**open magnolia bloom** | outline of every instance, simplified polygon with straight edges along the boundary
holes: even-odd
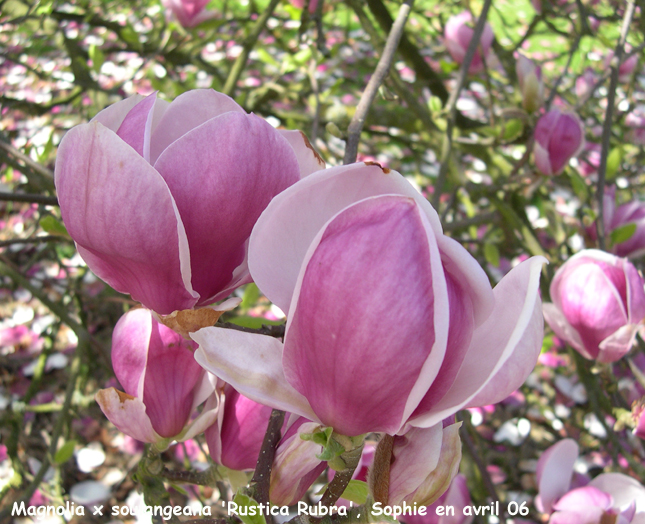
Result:
[[[572,257],[556,272],[550,287],[551,303],[544,303],[544,317],[556,335],[568,343],[586,358],[605,363],[615,361],[623,357],[631,348],[645,316],[645,283],[635,267],[627,260],[599,250],[583,250]]]
[[[618,473],[604,473],[597,476],[586,485],[574,488],[571,485],[574,463],[578,457],[579,449],[577,443],[571,439],[563,439],[546,450],[538,461],[537,476],[539,493],[535,503],[540,511],[552,514],[548,524],[645,524],[645,488],[636,480],[626,475]]]
[[[172,440],[187,440],[202,432],[217,419],[217,398],[212,378],[194,361],[193,352],[196,345],[157,321],[148,309],[134,309],[123,315],[115,327],[112,340],[112,361],[115,374],[126,393],[111,388],[100,390],[95,397],[105,415],[119,430],[135,439],[145,442],[168,445]],[[202,411],[195,417],[197,407],[205,402]]]
[[[137,95],[110,106],[96,115],[90,123],[76,126],[65,135],[59,147],[55,173],[55,181],[63,220],[81,255],[92,271],[118,291],[129,294],[148,308],[162,315],[210,304],[225,297],[237,287],[250,281],[247,263],[247,244],[253,225],[273,196],[298,180],[300,176],[321,168],[321,161],[302,134],[296,131],[280,133],[262,119],[246,112],[229,97],[211,90],[193,90],[180,95],[171,103],[158,99],[155,93],[145,98]]]
[[[202,329],[191,335],[199,345],[195,358],[202,366],[258,402],[305,416],[350,437],[370,432],[404,434],[411,426],[430,427],[464,407],[499,402],[521,385],[535,365],[544,333],[538,286],[543,257],[535,257],[515,267],[493,290],[482,268],[460,244],[444,235],[436,211],[399,173],[359,162],[312,173],[276,197],[261,216],[251,236],[249,261],[253,278],[263,292],[286,313],[288,320],[284,344],[275,338],[212,327]]]

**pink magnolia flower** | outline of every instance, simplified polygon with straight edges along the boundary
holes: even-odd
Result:
[[[230,98],[212,90],[193,90],[181,95],[171,103],[158,99],[155,93],[145,98],[136,95],[102,110],[87,124],[76,126],[65,135],[58,150],[55,179],[63,220],[80,253],[92,271],[118,291],[131,294],[134,299],[160,314],[206,305],[225,297],[237,287],[250,281],[246,258],[248,238],[255,222],[272,197],[315,168],[320,168],[311,146],[298,131],[279,133],[261,118],[248,114]]]
[[[473,19],[470,12],[466,11],[458,15],[452,16],[446,23],[444,34],[444,39],[447,50],[455,61],[460,64],[462,63],[474,32],[473,27]],[[476,74],[484,70],[484,62],[482,56],[487,59],[494,37],[493,29],[486,23],[477,49],[474,55],[469,68],[469,73]]]
[[[205,432],[206,441],[208,445],[210,454],[215,462],[233,470],[253,470],[256,466],[261,447],[272,410],[272,408],[259,404],[241,395],[231,387],[227,385],[219,397],[219,414],[217,422],[208,428]]]
[[[618,69],[619,73],[619,82],[624,83],[629,82],[636,67],[638,63],[638,54],[634,54],[628,58],[623,60],[620,64]],[[604,62],[605,68],[609,68],[614,57],[614,52],[610,51],[607,55]],[[626,54],[630,53],[626,48],[625,53]]]
[[[207,373],[195,362],[193,354],[196,345],[157,321],[148,309],[134,309],[123,315],[114,328],[112,343],[112,361],[115,374],[126,393],[110,388],[101,390],[96,394],[96,399],[105,415],[119,430],[137,440],[152,443],[171,443],[165,439],[187,440],[202,432],[215,421],[217,414],[217,398],[213,395],[214,387]],[[190,419],[197,407],[206,400],[204,408],[196,418]]]
[[[205,328],[191,335],[200,345],[195,357],[204,367],[256,401],[299,414],[351,437],[370,432],[403,434],[412,426],[430,428],[463,407],[491,404],[502,400],[520,385],[533,368],[540,351],[543,332],[538,285],[543,258],[537,256],[517,266],[492,290],[485,272],[459,243],[443,235],[437,212],[399,173],[376,166],[359,163],[327,169],[310,175],[276,197],[259,220],[250,239],[250,267],[258,287],[289,317],[284,344],[274,338],[218,328]]]
[[[645,202],[638,199],[616,206],[615,187],[607,187],[603,196],[603,210],[605,229],[607,235],[609,235],[615,230],[631,224],[635,225],[635,231],[628,239],[622,242],[615,243],[611,248],[612,252],[621,257],[630,257],[635,258],[641,256],[645,253]],[[594,240],[598,237],[595,223],[586,230],[590,237]]]
[[[311,14],[315,13],[318,5],[318,0],[309,0],[308,10],[310,14]],[[290,3],[295,7],[299,9],[303,9],[305,4],[305,0],[290,0]]]
[[[634,434],[640,438],[645,440],[645,405],[641,402],[635,402],[632,411],[636,425],[634,429]]]
[[[538,119],[534,132],[534,157],[537,170],[546,175],[558,175],[565,167],[571,158],[577,155],[584,148],[584,127],[578,117],[573,113],[562,112],[557,109],[553,109]]]
[[[303,417],[298,417],[286,431],[277,447],[270,480],[270,503],[280,506],[289,506],[297,503],[320,475],[327,466],[326,462],[320,460],[318,456],[322,451],[322,446],[310,440],[303,439],[302,436],[308,433],[312,433],[320,427],[318,423],[311,422]]]
[[[582,154],[578,161],[580,174],[584,176],[589,176],[596,173],[600,164],[601,158],[601,145],[596,143],[586,142]]]
[[[557,336],[563,339],[586,358],[606,363],[618,360],[630,350],[645,314],[645,300],[644,281],[636,269],[628,260],[597,250],[583,250],[572,257],[556,272],[550,287],[550,293],[553,303],[546,303],[543,308],[545,319]]]
[[[626,125],[631,128],[630,130],[629,137],[630,141],[636,145],[645,145],[645,107],[642,106],[638,106],[635,111],[628,114],[625,120]]]
[[[204,22],[217,16],[219,13],[212,11],[203,11],[210,0],[162,0],[163,5],[182,26],[186,28],[192,28]]]
[[[597,80],[596,74],[592,68],[586,68],[584,72],[581,76],[576,79],[575,88],[576,96],[581,99],[584,99],[591,95],[594,86]]]
[[[538,509],[547,514],[552,513],[549,524],[603,524],[607,522],[618,524],[645,524],[645,488],[631,477],[618,473],[604,473],[596,477],[585,486],[573,488],[571,482],[574,464],[578,456],[579,446],[571,439],[565,439],[555,444],[545,451],[538,462],[537,475],[539,493],[535,503]]]
[[[519,54],[516,64],[516,71],[522,95],[524,109],[531,113],[538,109],[541,105],[543,100],[544,85],[542,80],[541,67],[536,65],[533,61]]]
[[[427,508],[427,513],[425,516],[417,515],[404,516],[399,519],[406,524],[470,524],[475,517],[471,515],[464,515],[463,511],[466,506],[472,505],[472,501],[466,483],[466,479],[462,474],[458,474],[453,480],[448,489],[436,502]],[[437,515],[437,509],[446,507],[450,506],[454,508],[454,515]],[[443,509],[441,513],[446,512]]]

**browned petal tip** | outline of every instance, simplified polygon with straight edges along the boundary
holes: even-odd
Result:
[[[315,157],[317,161],[321,166],[325,167],[325,162],[323,159],[312,145],[305,133],[302,131],[300,131],[306,147],[310,149],[314,154]]]
[[[128,400],[133,400],[136,398],[135,397],[124,392],[117,390],[115,390],[117,393],[119,397],[120,402],[123,403]]]
[[[384,174],[389,174],[391,170],[389,168],[385,168],[378,163],[378,162],[371,161],[367,161],[363,163],[368,166],[376,166],[380,168],[382,170]]]
[[[217,311],[211,308],[207,307],[206,308],[175,311],[168,315],[163,316],[159,314],[159,321],[171,329],[183,336],[186,340],[191,340],[189,334],[197,331],[205,327],[209,327],[215,325],[219,318],[223,313],[223,311]]]

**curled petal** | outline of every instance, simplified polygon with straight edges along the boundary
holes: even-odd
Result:
[[[302,131],[296,130],[279,130],[280,134],[287,140],[294,150],[297,158],[300,170],[300,177],[302,178],[314,172],[325,168],[325,162],[319,154],[314,148],[307,137]]]
[[[546,450],[539,459],[536,473],[538,485],[539,495],[536,504],[539,510],[545,513],[551,513],[554,503],[568,491],[570,487],[574,464],[578,456],[579,448],[576,442],[572,439],[563,439]]]
[[[99,391],[96,395],[96,400],[105,415],[119,430],[133,438],[144,442],[153,443],[159,441],[162,437],[157,434],[153,428],[150,420],[146,413],[146,408],[141,400],[121,392],[113,388],[107,388]]]
[[[119,319],[113,331],[111,356],[114,370],[116,377],[127,394],[143,399],[143,381],[147,360],[148,349],[152,328],[152,317],[149,310],[143,309],[132,309]]]

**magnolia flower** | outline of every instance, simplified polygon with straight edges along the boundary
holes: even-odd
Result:
[[[320,171],[305,178],[275,198],[256,225],[251,238],[250,267],[257,286],[289,317],[284,344],[275,338],[213,327],[205,328],[191,335],[200,345],[195,357],[204,367],[256,401],[298,414],[333,428],[342,435],[357,436],[371,431],[402,435],[412,426],[430,428],[464,407],[490,404],[502,400],[521,384],[533,368],[541,348],[543,329],[538,286],[543,257],[535,257],[517,266],[492,290],[485,272],[462,246],[443,234],[436,210],[398,173],[373,165],[358,163]]]
[[[534,132],[534,157],[537,170],[546,175],[557,175],[564,169],[570,159],[580,153],[584,146],[584,127],[575,113],[564,113],[557,109],[553,109],[538,119]]]
[[[111,388],[100,390],[95,397],[105,415],[119,430],[135,439],[145,442],[169,444],[169,440],[187,440],[202,432],[215,421],[217,414],[217,398],[213,395],[214,387],[207,373],[195,362],[193,354],[196,344],[156,321],[149,309],[134,309],[122,316],[115,327],[112,340],[112,361],[115,374],[126,393]],[[201,413],[195,418],[191,419],[197,407],[207,401]]]
[[[318,4],[318,0],[309,0],[308,9],[308,10],[310,14],[314,14],[316,11]],[[305,4],[305,0],[290,0],[290,3],[295,7],[299,9],[303,9]]]
[[[248,114],[229,97],[211,90],[193,90],[181,95],[170,104],[153,94],[145,98],[137,95],[113,105],[97,114],[90,123],[77,126],[67,133],[60,144],[55,173],[55,181],[63,220],[81,255],[92,271],[118,291],[131,294],[134,299],[160,314],[203,306],[224,298],[237,287],[250,281],[246,258],[248,238],[255,222],[272,197],[306,174],[321,166],[306,138],[298,132],[279,133],[260,117]]]
[[[543,308],[545,319],[557,336],[563,339],[586,358],[606,362],[617,361],[630,350],[645,314],[645,295],[643,278],[628,260],[597,250],[583,250],[572,257],[556,272],[550,287],[550,293],[553,303],[546,303]]]
[[[621,257],[637,258],[645,253],[645,202],[637,199],[632,200],[629,202],[616,206],[615,186],[606,188],[603,197],[603,213],[606,235],[610,235],[614,231],[629,225],[633,225],[634,230],[630,237],[623,241],[614,243],[611,247],[612,252]],[[597,237],[596,225],[595,223],[587,229],[587,232],[594,241]]]
[[[205,430],[206,441],[208,445],[210,454],[215,462],[233,470],[253,470],[256,466],[262,443],[268,424],[272,409],[257,403],[241,395],[227,384],[219,396],[219,409],[217,422]]]
[[[581,76],[576,79],[575,88],[575,92],[577,97],[581,99],[585,99],[592,94],[592,90],[597,80],[596,74],[592,68],[586,68],[584,72]]]
[[[217,16],[219,13],[212,11],[204,11],[205,6],[209,3],[210,0],[162,0],[162,3],[184,28],[192,28],[204,22]]]
[[[474,32],[472,15],[467,11],[458,15],[452,16],[446,23],[444,34],[444,39],[446,47],[451,56],[460,65],[463,61]],[[469,73],[476,74],[484,70],[484,58],[488,58],[489,52],[494,38],[494,34],[489,24],[485,23],[478,47],[472,59],[469,69]]]
[[[522,95],[524,109],[531,113],[539,108],[542,104],[544,87],[542,79],[541,67],[535,65],[533,61],[519,54],[516,64],[516,71]]]
[[[610,522],[617,524],[645,524],[645,488],[631,477],[618,473],[603,473],[592,480],[585,486],[572,489],[571,482],[574,463],[578,456],[578,446],[573,439],[565,439],[550,447],[539,459],[537,469],[537,476],[539,492],[536,502],[538,509],[547,514],[553,512],[548,524],[603,524]]]

